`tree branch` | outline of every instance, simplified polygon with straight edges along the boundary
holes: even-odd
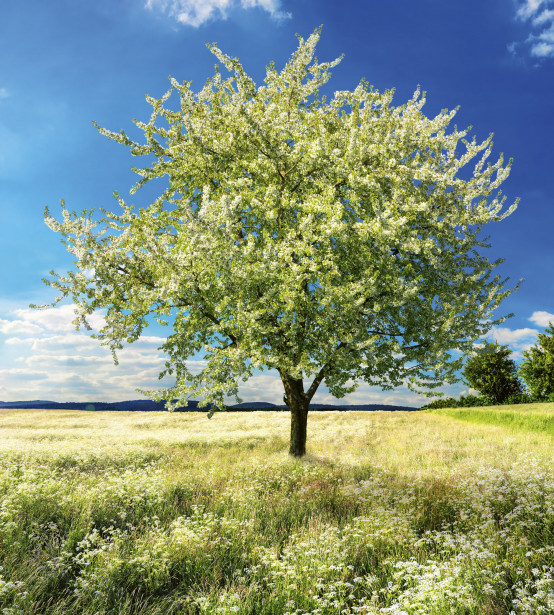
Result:
[[[321,369],[314,380],[306,393],[306,394],[310,402],[319,386],[325,377],[327,368],[329,367],[330,363],[328,363]]]
[[[152,282],[139,275],[136,273],[130,271],[118,263],[116,266],[117,271],[124,274],[137,280],[143,284],[152,288],[156,288],[156,285]]]

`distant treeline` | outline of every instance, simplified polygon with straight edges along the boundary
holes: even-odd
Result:
[[[59,409],[97,411],[165,411],[165,401],[139,400],[116,402],[56,402],[44,400],[33,400],[31,401],[0,402],[0,409],[50,409],[55,410]],[[356,405],[343,405],[311,404],[310,410],[333,411],[415,411],[419,408],[401,406],[376,404]],[[265,402],[247,402],[228,406],[227,411],[268,411],[289,410],[285,405],[277,405]],[[177,407],[175,412],[194,412],[203,411],[208,412],[211,408],[211,404],[203,408],[198,407],[199,401],[190,400],[186,407]]]

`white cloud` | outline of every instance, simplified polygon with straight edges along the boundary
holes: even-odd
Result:
[[[253,8],[258,7],[262,8],[268,12],[273,18],[278,20],[283,19],[288,19],[292,17],[292,14],[288,12],[284,12],[280,10],[280,0],[241,0],[241,4],[242,8]]]
[[[3,88],[0,88],[0,99],[5,99],[9,97],[9,93],[7,89],[5,87],[1,87]]]
[[[529,320],[533,322],[537,325],[543,327],[547,327],[550,322],[554,323],[554,314],[544,311],[535,311],[529,319]]]
[[[20,309],[14,310],[14,313],[23,321],[40,326],[50,331],[64,332],[74,330],[74,326],[72,322],[75,318],[74,305],[63,305],[39,310],[30,308]],[[95,313],[87,317],[87,321],[93,329],[98,330],[105,325],[105,320],[101,314]]]
[[[4,341],[6,345],[22,347],[26,345],[35,352],[47,352],[66,353],[83,352],[98,348],[98,343],[85,334],[74,331],[66,333],[49,335],[46,330],[42,336],[22,338],[18,337],[9,338]]]
[[[56,368],[57,369],[70,366],[85,366],[90,369],[93,369],[99,365],[105,365],[109,361],[109,357],[80,355],[46,354],[35,354],[29,357],[22,357],[22,360],[17,362],[30,366],[46,369]]]
[[[516,17],[521,21],[529,25],[532,29],[530,34],[523,45],[529,50],[530,55],[536,58],[554,58],[554,0],[524,0],[518,3],[518,7],[516,13]],[[511,43],[508,47],[511,53],[515,54],[517,50],[521,45],[517,43]]]
[[[545,2],[545,0],[522,0],[524,1],[519,3],[519,7],[517,11],[517,15],[520,19],[527,20],[533,17]]]
[[[545,10],[539,15],[533,19],[533,25],[538,26],[546,23],[549,24],[554,21],[554,10]]]
[[[272,370],[267,373],[252,376],[246,383],[241,383],[239,390],[239,396],[245,402],[262,401],[279,405],[283,404],[283,396],[284,392],[282,383],[277,372]],[[236,403],[231,398],[228,403]]]
[[[540,330],[531,328],[510,329],[506,327],[494,327],[486,337],[491,341],[495,341],[502,345],[506,345],[512,350],[512,354],[510,358],[517,362],[523,358],[523,352],[535,345]],[[528,319],[539,327],[547,327],[549,322],[554,323],[554,314],[544,311],[535,311]]]
[[[119,365],[114,366],[111,354],[107,348],[103,347],[85,331],[75,331],[72,322],[74,315],[72,305],[62,305],[40,311],[0,303],[0,331],[6,335],[0,353],[0,399],[7,400],[43,399],[65,401],[115,401],[142,397],[135,389],[152,389],[173,384],[171,379],[158,380],[158,374],[164,369],[166,356],[158,349],[166,339],[155,335],[147,335],[118,351]],[[383,392],[378,388],[361,383],[356,392],[341,400],[334,399],[323,384],[314,399],[314,403],[342,404],[375,403],[421,406],[426,400],[403,388],[390,392]],[[240,396],[245,401],[265,401],[279,405],[283,404],[283,387],[278,373],[274,370],[254,374],[247,382],[240,384]],[[194,374],[198,374],[208,363],[195,357],[187,361],[187,367]],[[97,329],[104,324],[102,315],[94,315],[88,320]]]
[[[73,318],[73,306],[66,305],[39,311],[0,303],[0,332],[6,336],[0,349],[0,400],[48,399],[66,401],[114,401],[141,397],[135,389],[152,389],[173,384],[171,379],[159,381],[158,374],[163,370],[166,358],[159,348],[166,339],[155,335],[145,336],[118,352],[119,366],[114,366],[110,351],[102,346],[85,331],[75,331],[71,322]],[[333,398],[323,383],[312,402],[337,405],[344,404],[386,404],[420,407],[427,400],[402,386],[393,391],[383,391],[378,387],[361,382],[357,390],[341,400]],[[546,311],[534,311],[529,319],[537,328],[526,327],[517,329],[497,327],[490,332],[489,339],[508,345],[514,353],[511,357],[518,362],[522,357],[522,352],[534,344],[540,329],[554,321],[554,314]],[[264,401],[281,405],[283,401],[283,387],[277,371],[271,370],[259,373],[240,385],[239,393],[244,401]],[[441,389],[447,396],[457,396],[464,391],[464,385],[444,385]],[[198,374],[206,365],[206,360],[187,360],[187,366],[193,374]],[[96,315],[89,320],[98,329],[104,322],[101,315]]]
[[[392,391],[382,391],[379,387],[371,386],[362,382],[355,391],[346,397],[341,399],[337,399],[324,390],[316,393],[312,402],[317,403],[336,405],[375,404],[408,406],[417,407],[428,403],[425,397],[412,392],[408,389],[404,387],[399,388]]]
[[[205,0],[147,0],[145,7],[152,10],[157,9],[173,18],[181,24],[197,27],[211,20],[218,19],[227,19],[227,11],[237,8],[245,9],[258,7],[268,12],[273,19],[279,20],[289,18],[290,14],[280,10],[280,0],[239,0]]]
[[[31,369],[21,368],[9,368],[0,370],[0,379],[8,378],[11,380],[20,379],[24,381],[24,383],[30,380],[46,380],[48,377],[48,373],[43,371]]]
[[[171,380],[165,379],[160,382],[158,376],[165,366],[166,357],[159,349],[166,339],[155,335],[144,335],[134,343],[126,346],[118,352],[119,365],[115,367],[110,350],[102,346],[85,331],[76,331],[72,323],[74,316],[74,305],[61,305],[43,310],[28,309],[6,304],[0,306],[0,332],[7,336],[0,353],[0,398],[4,400],[46,399],[57,401],[114,401],[144,397],[136,389],[154,390],[172,384]],[[189,360],[187,364],[192,373],[197,374],[206,365],[206,361]],[[101,314],[93,314],[88,319],[94,329],[99,329],[105,322]]]
[[[186,360],[186,366],[190,373],[194,375],[198,375],[207,365],[207,361],[203,360]]]
[[[33,323],[22,320],[12,320],[14,321],[0,319],[0,333],[7,335],[20,334],[34,334],[43,332],[43,328]]]
[[[554,44],[541,41],[532,45],[532,55],[540,58],[547,57],[554,57]]]
[[[512,352],[510,358],[518,363],[523,357],[523,352],[527,350],[534,345],[539,331],[531,328],[524,328],[512,330],[506,327],[494,327],[488,335],[488,339],[502,345],[508,346]]]
[[[4,345],[0,354],[0,393],[3,400],[48,399],[66,401],[85,401],[131,399],[139,397],[136,388],[155,389],[161,385],[157,375],[164,369],[165,358],[159,348],[165,339],[153,335],[145,336],[132,345],[123,348],[118,354],[120,365],[115,367],[110,351],[84,331],[76,332],[71,322],[74,317],[74,305],[66,305],[40,310],[21,308],[11,305],[0,320],[0,332],[10,336],[3,341]],[[94,329],[98,329],[104,325],[102,314],[92,314],[88,320]],[[166,380],[161,382],[162,386],[169,384]]]
[[[505,327],[494,327],[487,337],[494,340],[502,345],[506,344],[521,349],[520,346],[529,344],[537,336],[538,332],[536,329],[526,328],[512,330]]]

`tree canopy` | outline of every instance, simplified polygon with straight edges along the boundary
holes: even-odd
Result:
[[[519,373],[532,397],[539,399],[549,398],[554,402],[554,325],[550,322],[544,333],[540,333],[534,346],[523,352],[523,360],[519,367]]]
[[[154,399],[184,400],[195,397],[222,409],[257,368],[278,370],[292,418],[291,454],[304,455],[308,404],[323,381],[332,395],[339,398],[354,391],[360,380],[389,390],[404,384],[417,391],[456,381],[464,353],[497,322],[492,315],[510,291],[493,271],[500,261],[490,262],[483,253],[487,243],[479,237],[483,225],[506,218],[517,204],[506,208],[499,187],[508,176],[512,160],[491,162],[492,135],[481,143],[450,124],[457,111],[444,110],[431,119],[424,115],[425,94],[418,88],[409,102],[394,108],[392,91],[379,92],[362,80],[353,91],[336,91],[328,101],[321,93],[339,59],[319,63],[314,52],[321,33],[319,28],[300,44],[282,71],[269,64],[264,84],[258,87],[235,58],[227,56],[214,44],[208,46],[230,75],[224,79],[219,68],[197,94],[190,83],[171,80],[171,88],[161,99],[146,97],[154,110],[148,123],[133,121],[144,133],[145,143],[99,127],[101,134],[128,147],[134,156],[147,158],[144,166],[134,169],[141,179],[131,192],[160,177],[167,182],[161,196],[139,211],[118,196],[120,212],[103,209],[100,221],[90,212],[70,213],[62,202],[63,221],[59,222],[46,210],[46,221],[76,258],[75,271],[46,280],[59,292],[58,301],[69,296],[76,303],[76,327],[96,309],[107,308],[106,325],[96,337],[114,352],[139,338],[152,317],[172,329],[162,347],[168,357],[164,374],[175,376],[174,386],[149,393]],[[186,359],[204,351],[206,365],[199,374],[190,372]],[[174,92],[179,105],[167,104]]]
[[[463,371],[463,375],[468,384],[486,398],[494,403],[501,404],[511,396],[521,394],[522,388],[517,376],[517,368],[515,362],[510,358],[511,350],[505,346],[496,343],[487,345],[474,355],[468,358]]]

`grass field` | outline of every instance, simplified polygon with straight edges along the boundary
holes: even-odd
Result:
[[[471,423],[497,425],[519,431],[530,431],[546,433],[554,437],[554,403],[537,403],[525,405],[505,405],[490,407],[462,408],[435,410],[434,413],[466,421]]]
[[[0,609],[1,615],[186,614],[398,614],[493,615],[554,613],[554,473],[552,423],[554,404],[506,407],[415,412],[316,412],[308,417],[308,456],[300,461],[287,457],[290,416],[286,412],[220,413],[210,420],[200,413],[144,413],[14,410],[0,411]]]

